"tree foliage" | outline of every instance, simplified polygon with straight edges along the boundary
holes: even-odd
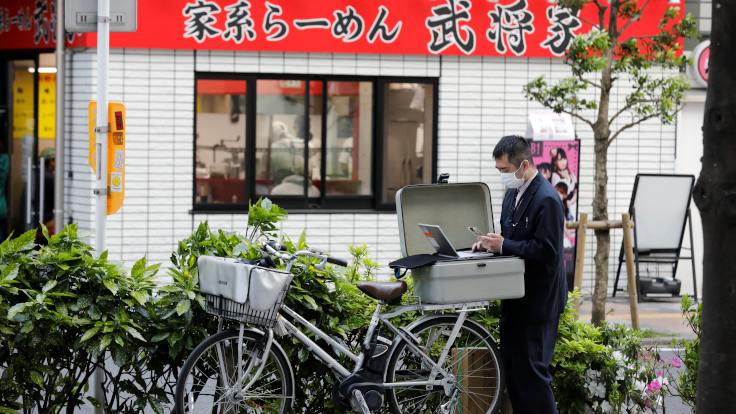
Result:
[[[586,22],[594,27],[590,32],[576,37],[567,51],[564,62],[570,66],[571,75],[553,84],[540,75],[523,88],[527,97],[558,113],[567,113],[593,128],[596,123],[602,123],[604,118],[609,125],[620,119],[622,125],[614,131],[609,131],[607,142],[608,146],[624,131],[650,119],[657,118],[666,123],[673,123],[688,84],[681,76],[665,77],[651,74],[651,68],[680,69],[687,63],[687,57],[680,53],[682,38],[695,36],[696,32],[695,20],[689,14],[680,20],[680,9],[674,6],[668,9],[658,24],[658,33],[650,36],[627,36],[627,29],[641,17],[651,1],[622,0],[604,1],[559,0],[558,5],[575,10],[592,3],[598,11],[598,22]],[[609,95],[614,82],[626,78],[631,82],[631,91],[626,95],[624,105],[613,114],[599,112],[592,119],[586,116],[588,111],[601,109],[600,95]],[[585,94],[592,91],[595,97],[586,99]]]

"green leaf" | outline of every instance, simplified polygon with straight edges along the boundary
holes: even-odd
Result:
[[[47,293],[57,285],[57,281],[52,279],[53,280],[50,280],[43,286],[42,291],[43,293]]]
[[[115,281],[109,278],[108,279],[104,279],[103,282],[104,286],[114,295],[116,296],[118,292],[118,287]]]
[[[190,310],[191,302],[187,299],[183,299],[177,304],[176,309],[176,313],[180,316]]]
[[[142,275],[145,268],[146,263],[146,259],[147,258],[143,257],[142,258],[135,262],[135,263],[131,271],[131,276],[135,277],[138,276]]]
[[[3,270],[1,279],[4,281],[9,281],[13,280],[17,277],[18,273],[19,266],[18,263],[11,263]]]
[[[21,328],[21,333],[26,334],[30,333],[33,329],[34,326],[32,321],[28,321],[24,323],[22,329]]]
[[[310,296],[304,296],[303,299],[305,302],[305,306],[309,309],[314,310],[318,310],[319,307],[314,299]]]
[[[134,328],[128,325],[124,325],[124,330],[128,332],[130,335],[139,340],[143,342],[146,342],[142,335]]]
[[[7,319],[13,320],[17,314],[23,312],[27,306],[29,304],[25,303],[19,303],[13,306],[8,310]]]
[[[149,298],[149,294],[145,291],[139,290],[141,291],[135,291],[131,293],[131,295],[139,304],[143,305],[147,302]]]
[[[159,342],[164,340],[168,338],[170,334],[167,332],[165,333],[160,333],[155,335],[151,338],[151,342]]]
[[[107,335],[102,338],[102,339],[99,346],[99,351],[104,351],[111,344],[112,340],[111,336]]]
[[[46,226],[42,223],[41,222],[42,233],[44,237],[47,241],[50,240],[51,236],[50,238],[49,232]]]
[[[119,367],[123,366],[128,362],[128,358],[125,352],[120,351],[116,349],[112,351],[113,362]]]
[[[39,372],[35,371],[31,371],[30,373],[30,377],[33,383],[37,385],[38,387],[42,388],[44,387],[44,383],[42,375]]]
[[[80,340],[80,342],[84,342],[88,340],[94,336],[99,332],[100,328],[98,327],[94,327],[86,331]]]

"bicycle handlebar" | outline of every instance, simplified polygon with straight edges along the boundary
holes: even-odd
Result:
[[[270,243],[264,244],[264,248],[269,255],[273,256],[285,261],[290,266],[298,257],[303,256],[313,257],[323,262],[328,262],[339,266],[346,267],[348,264],[346,260],[330,256],[314,250],[300,250],[292,254],[277,251]]]
[[[327,256],[326,261],[333,264],[343,267],[347,267],[349,263],[345,260],[331,256]]]

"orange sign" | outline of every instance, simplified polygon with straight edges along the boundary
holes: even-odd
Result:
[[[126,122],[125,107],[122,103],[111,102],[108,106],[108,117],[109,127],[108,136],[107,189],[107,215],[115,214],[122,206],[124,198],[125,178],[125,126]],[[90,101],[88,109],[89,122],[88,126],[89,138],[89,149],[88,162],[93,171],[96,171],[96,160],[95,155],[96,139],[94,130],[96,125],[96,101]]]

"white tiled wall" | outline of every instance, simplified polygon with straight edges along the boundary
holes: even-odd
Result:
[[[567,75],[567,68],[560,60],[547,59],[314,54],[205,52],[126,49],[111,51],[110,99],[123,101],[128,109],[127,172],[126,200],[121,212],[109,218],[107,244],[112,258],[129,262],[145,255],[152,261],[167,262],[176,241],[188,235],[200,221],[208,220],[213,227],[242,232],[247,219],[245,215],[192,215],[193,100],[194,71],[284,73],[439,77],[438,171],[451,173],[452,181],[485,181],[491,186],[495,213],[499,215],[502,190],[490,153],[501,135],[525,133],[527,111],[541,107],[524,99],[521,87],[539,74],[556,80]],[[93,51],[76,51],[68,60],[67,129],[71,133],[69,166],[74,176],[67,181],[67,208],[72,220],[93,236],[94,206],[91,196],[92,178],[87,162],[86,104],[93,94],[95,82],[95,56]],[[283,231],[296,238],[305,229],[311,244],[345,257],[348,244],[367,244],[376,260],[383,265],[399,256],[398,233],[395,214],[367,212],[360,214],[293,214],[283,226]],[[676,128],[652,120],[622,135],[610,149],[609,180],[610,213],[613,218],[627,209],[636,172],[674,172]],[[593,169],[592,135],[586,124],[577,124],[577,130],[582,142],[579,206],[581,212],[591,210]],[[589,236],[585,290],[590,291],[594,237]],[[621,238],[614,231],[611,268],[615,265]],[[619,85],[616,90],[617,104],[623,100],[626,85]]]

